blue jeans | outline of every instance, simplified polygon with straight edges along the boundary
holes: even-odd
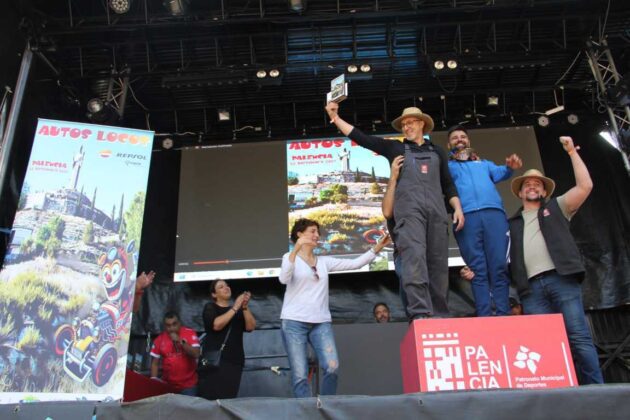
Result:
[[[281,326],[282,335],[291,370],[292,387],[295,397],[300,398],[311,397],[312,393],[308,378],[307,343],[311,344],[317,356],[320,368],[324,371],[320,389],[320,395],[336,395],[339,362],[332,327],[330,322],[320,323],[309,323],[283,319]]]
[[[195,384],[195,386],[188,388],[182,389],[180,392],[179,390],[179,394],[183,395],[192,396],[197,396],[197,387]]]
[[[599,364],[598,355],[590,333],[583,307],[581,286],[578,280],[572,276],[563,276],[554,271],[552,271],[536,279],[530,280],[531,293],[520,300],[525,314],[539,314],[562,313],[568,338],[574,360],[575,367],[581,384],[603,383],[603,377]]]
[[[484,209],[465,213],[466,222],[465,226],[460,232],[454,232],[460,251],[465,262],[475,274],[471,284],[475,302],[477,316],[492,316],[492,302],[494,302],[496,315],[508,315],[511,311],[509,301],[509,287],[510,281],[507,268],[508,232],[508,223],[504,212],[497,209]]]

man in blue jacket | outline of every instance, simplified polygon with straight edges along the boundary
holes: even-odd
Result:
[[[462,230],[454,232],[463,258],[474,274],[472,281],[472,288],[476,308],[477,316],[492,316],[492,301],[497,315],[510,315],[509,290],[510,279],[508,275],[507,262],[508,245],[509,241],[507,220],[502,201],[495,184],[510,178],[515,170],[522,166],[521,160],[515,153],[506,158],[506,164],[499,166],[490,161],[480,159],[470,147],[470,140],[466,129],[461,126],[454,126],[447,132],[450,152],[448,165],[453,180],[457,188],[466,220],[466,225]]]

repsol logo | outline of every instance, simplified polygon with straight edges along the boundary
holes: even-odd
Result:
[[[140,160],[147,160],[147,157],[144,155],[138,154],[118,153],[116,155],[117,158],[127,159]]]

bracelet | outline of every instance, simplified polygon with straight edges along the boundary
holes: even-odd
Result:
[[[330,123],[333,124],[334,124],[338,117],[338,115],[335,115],[332,119],[331,117]]]
[[[571,149],[566,152],[570,155],[574,153],[575,153],[576,150],[575,147]]]
[[[139,289],[135,290],[135,295],[142,295],[144,293],[144,289]]]
[[[234,309],[234,307],[229,308],[233,311],[234,311],[235,314],[239,312],[238,311],[237,309]]]
[[[244,311],[248,311],[248,308],[247,307],[243,307],[242,310]]]

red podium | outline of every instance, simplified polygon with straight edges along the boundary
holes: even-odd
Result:
[[[175,392],[174,388],[163,382],[153,380],[132,370],[128,369],[126,371],[123,398],[123,402],[130,402],[149,397]]]
[[[404,393],[450,390],[497,388],[536,389],[578,386],[562,315],[543,315],[415,320],[410,326],[400,346]]]

